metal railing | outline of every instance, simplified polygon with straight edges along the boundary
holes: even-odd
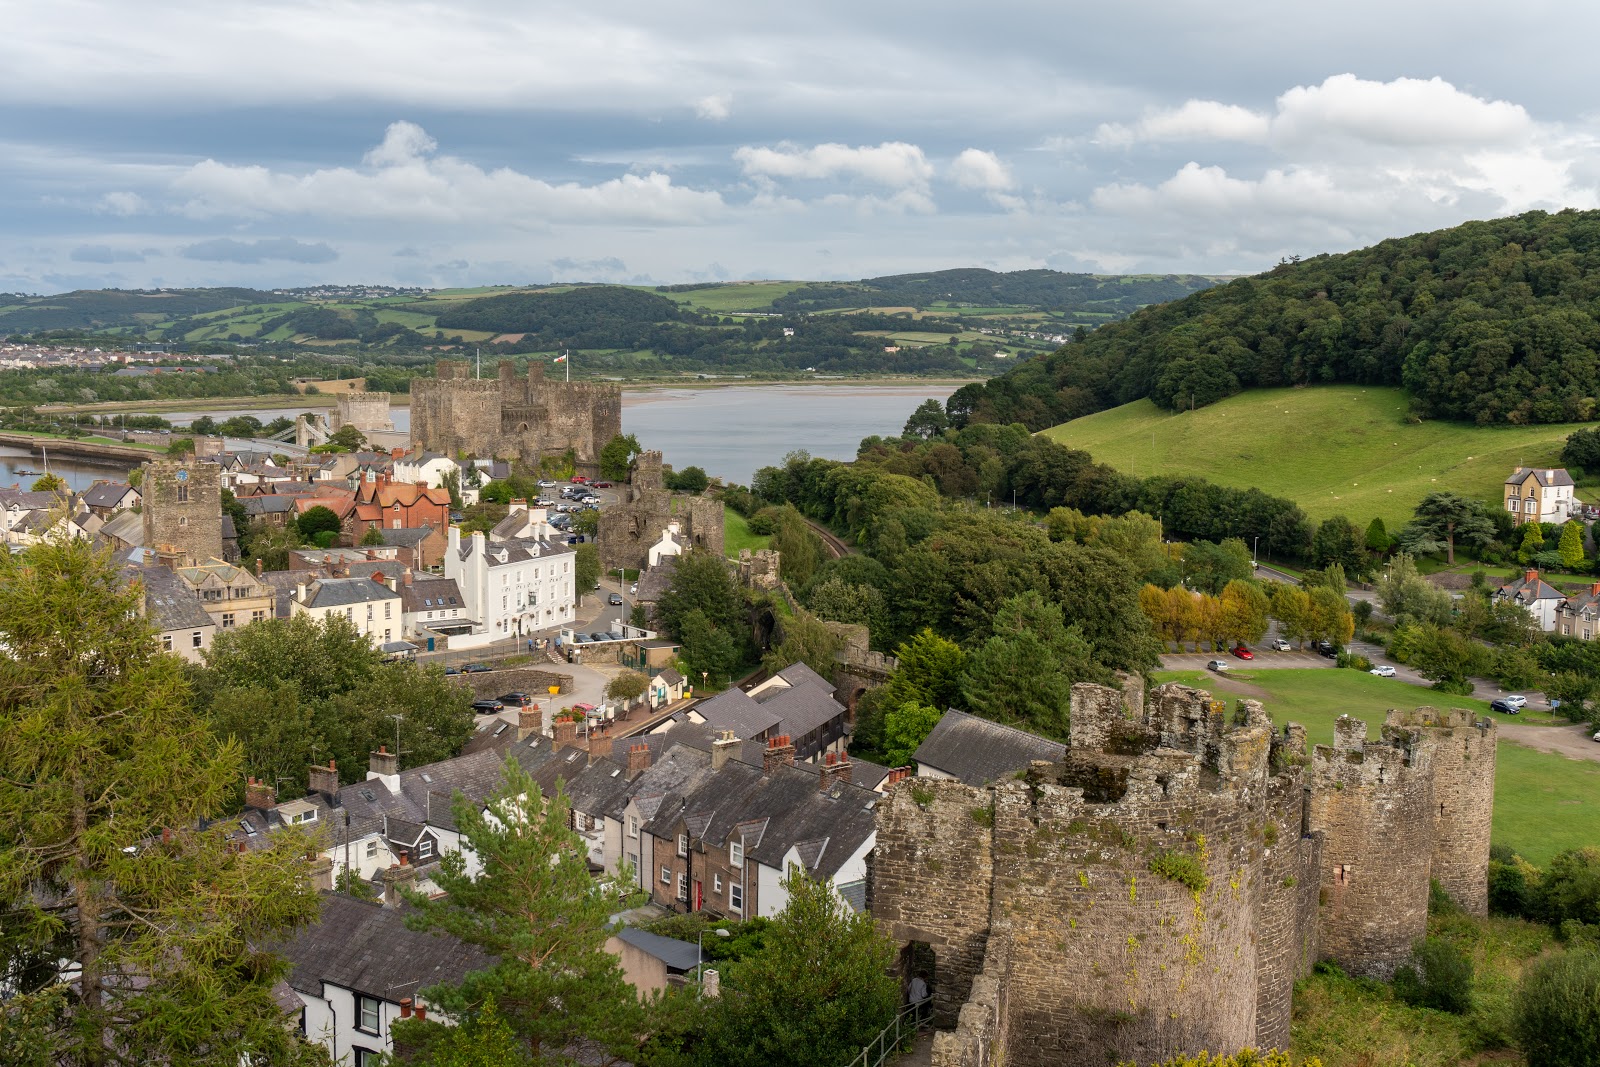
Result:
[[[893,1021],[880,1032],[846,1067],[880,1067],[893,1056],[909,1051],[910,1045],[921,1028],[927,1024],[931,1016],[931,996],[903,1008]]]

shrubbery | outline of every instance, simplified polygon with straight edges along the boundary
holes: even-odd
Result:
[[[1416,943],[1413,949],[1413,964],[1397,968],[1393,984],[1396,997],[1405,1003],[1464,1015],[1472,1008],[1473,965],[1461,950],[1449,941],[1436,937],[1428,937]]]
[[[1514,1027],[1517,1040],[1527,1057],[1528,1067],[1593,1067],[1600,1044],[1600,954],[1593,951],[1570,951],[1542,959],[1533,965],[1523,977],[1517,995]]]

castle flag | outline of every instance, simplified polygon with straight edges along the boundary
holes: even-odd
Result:
[[[557,363],[564,363],[568,361],[568,356],[565,354],[555,357],[554,362]]]

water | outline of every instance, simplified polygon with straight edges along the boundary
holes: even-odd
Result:
[[[73,491],[88,489],[96,480],[124,480],[133,463],[117,460],[95,461],[82,457],[59,456],[52,454],[48,466],[50,472],[63,478]],[[29,489],[39,475],[23,475],[16,472],[26,469],[43,473],[45,468],[42,458],[21,448],[0,446],[0,487]]]
[[[894,384],[878,385],[831,385],[775,384],[696,389],[661,387],[623,389],[623,430],[636,436],[643,448],[663,451],[666,462],[678,469],[697,465],[712,476],[747,485],[758,468],[779,463],[786,454],[799,449],[821,458],[853,460],[862,437],[898,434],[912,411],[925,399],[946,400],[959,386],[952,384]],[[161,412],[176,425],[186,425],[203,414],[220,421],[237,414],[250,413],[265,423],[281,415],[296,416],[306,409],[277,408],[260,410]],[[397,432],[410,430],[409,408],[392,407],[391,417]]]

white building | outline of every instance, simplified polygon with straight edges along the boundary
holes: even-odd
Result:
[[[1494,600],[1513,603],[1525,609],[1536,621],[1541,631],[1548,633],[1556,631],[1558,617],[1566,600],[1565,595],[1542,580],[1536,570],[1530,569],[1520,577],[1498,588],[1492,595]]]
[[[681,556],[684,550],[682,543],[678,539],[681,535],[681,527],[677,521],[670,521],[666,530],[662,532],[661,539],[648,548],[648,568],[654,569],[662,559]]]
[[[343,579],[323,578],[298,585],[291,601],[291,615],[307,615],[319,623],[331,616],[342,616],[376,647],[400,639],[403,632],[403,615],[402,598],[393,579],[387,583],[364,577]]]
[[[564,544],[530,539],[511,540],[491,543],[482,532],[474,532],[463,542],[459,526],[450,526],[444,561],[444,576],[455,581],[466,603],[468,613],[492,639],[521,636],[570,624],[574,618],[575,598],[574,551]]]
[[[459,477],[462,468],[447,456],[419,449],[393,459],[392,478],[394,482],[410,484],[420,483],[430,488],[447,488],[446,479],[451,473]]]

